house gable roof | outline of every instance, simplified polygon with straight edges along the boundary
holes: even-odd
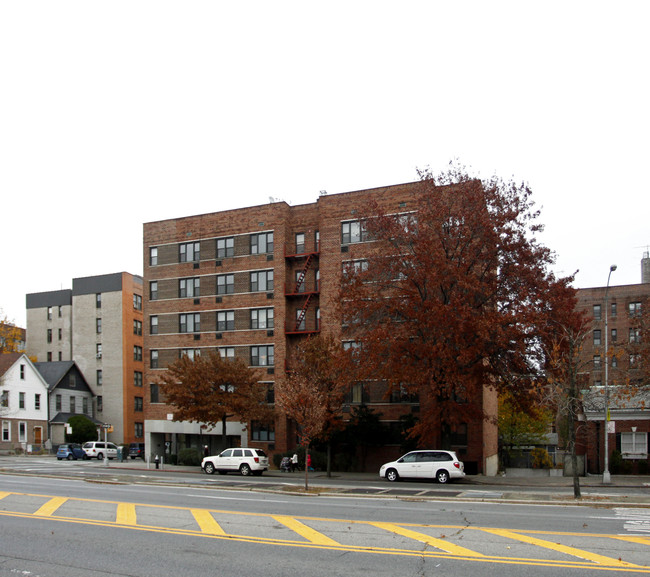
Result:
[[[7,371],[17,362],[20,357],[24,356],[24,353],[10,352],[12,353],[8,353],[0,354],[0,377],[4,376]]]
[[[57,361],[53,362],[39,362],[34,364],[36,368],[46,381],[50,392],[60,385],[63,387],[65,383],[64,378],[72,373],[79,377],[80,383],[77,384],[76,389],[84,389],[93,394],[84,376],[79,369],[74,361]]]

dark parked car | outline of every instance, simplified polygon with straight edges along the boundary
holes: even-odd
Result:
[[[58,448],[56,456],[58,460],[66,459],[68,460],[87,459],[87,456],[81,445],[72,443],[70,444],[61,444]]]
[[[132,459],[140,458],[144,460],[145,458],[145,447],[144,443],[131,443],[129,446],[128,456]]]

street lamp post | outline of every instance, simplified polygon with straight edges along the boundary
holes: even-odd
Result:
[[[609,363],[608,354],[608,293],[610,280],[612,272],[616,271],[617,265],[611,265],[609,271],[605,294],[605,346],[604,350],[605,354],[605,376],[604,383],[605,403],[604,426],[604,468],[602,481],[604,485],[611,483],[611,478],[609,468],[608,430],[609,418],[609,400],[608,377],[608,367]]]

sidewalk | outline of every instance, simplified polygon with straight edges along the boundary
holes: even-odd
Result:
[[[604,486],[601,475],[580,477],[582,499],[578,501],[573,498],[573,477],[519,477],[468,475],[464,479],[444,485],[432,483],[428,487],[407,482],[391,483],[372,473],[333,472],[329,479],[324,471],[309,472],[309,491],[321,494],[337,494],[429,499],[458,499],[488,501],[512,501],[517,502],[574,504],[579,503],[590,504],[650,507],[650,476],[634,476],[612,475],[610,484]],[[206,476],[199,467],[164,465],[157,471],[152,463],[147,469],[147,463],[130,461],[121,462],[111,461],[110,467],[149,471],[152,478],[161,473],[194,473],[225,485],[233,476]],[[260,486],[258,490],[270,490],[287,491],[287,482],[299,487],[304,478],[304,471],[288,473],[273,469],[264,473],[264,477],[277,480],[278,484]],[[337,484],[337,480],[358,483],[357,487],[346,484]],[[626,488],[634,489],[633,494],[624,493]],[[256,490],[255,478],[251,478],[252,488]],[[251,490],[251,485],[247,484],[246,489]]]

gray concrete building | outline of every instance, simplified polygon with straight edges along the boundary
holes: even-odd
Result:
[[[92,415],[100,421],[114,426],[108,438],[115,443],[144,442],[142,337],[142,278],[125,272],[72,279],[72,289],[28,294],[26,298],[27,316],[27,353],[36,357],[39,362],[75,361],[94,395]]]

